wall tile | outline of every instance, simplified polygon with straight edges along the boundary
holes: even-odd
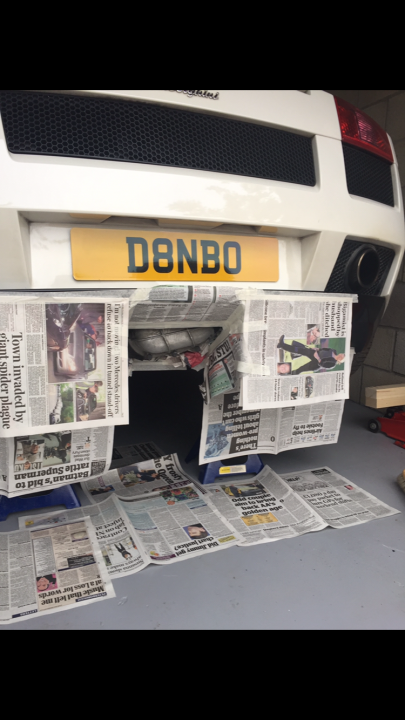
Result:
[[[373,342],[365,362],[366,365],[368,365],[385,370],[391,371],[392,367],[392,361],[394,350],[396,335],[396,331],[390,328],[380,327],[376,331]]]
[[[389,99],[388,104],[388,110],[386,128],[393,141],[405,139],[405,92],[403,92]]]
[[[395,348],[395,352],[393,364],[393,370],[398,373],[405,375],[405,331],[397,331],[397,338]]]
[[[405,328],[405,283],[397,282],[393,292],[386,312],[382,319],[381,324],[383,326],[387,326],[401,329]]]
[[[341,99],[351,103],[352,104],[357,107],[358,106],[359,90],[330,90],[326,92],[332,93],[333,95],[341,98]]]
[[[395,90],[359,90],[359,108],[366,108],[367,106],[377,102],[395,93],[400,92]]]
[[[369,107],[365,110],[366,114],[376,121],[381,127],[385,129],[386,124],[388,103],[386,100]]]
[[[351,375],[350,380],[350,399],[357,403],[361,402],[362,378],[363,371],[363,367],[360,367],[355,373]]]

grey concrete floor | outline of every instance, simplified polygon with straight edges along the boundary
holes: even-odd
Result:
[[[379,413],[347,401],[339,443],[325,448],[308,448],[289,451],[278,456],[262,456],[265,461],[279,473],[327,465],[397,509],[403,514],[338,531],[331,529],[294,539],[248,548],[234,548],[167,567],[151,566],[139,574],[115,582],[116,599],[9,626],[2,626],[3,630],[90,629],[94,630],[127,629],[140,630],[201,629],[405,629],[405,495],[396,484],[396,477],[405,467],[405,451],[395,446],[393,440],[381,434],[373,435],[367,429],[368,420]],[[200,421],[200,407],[194,401],[196,417],[181,423],[185,407],[178,401],[170,420],[164,413],[147,412],[140,386],[146,384],[136,380],[133,390],[142,402],[141,422],[120,430],[120,441],[156,440],[166,453],[177,449],[182,460],[195,439]],[[182,396],[189,407],[190,397],[196,399],[194,385]],[[176,393],[176,383],[185,381],[172,379],[167,401],[171,404],[170,392]],[[0,529],[7,530],[17,526],[13,516]],[[196,461],[187,466],[189,472],[196,477]],[[153,419],[154,435],[149,424]]]

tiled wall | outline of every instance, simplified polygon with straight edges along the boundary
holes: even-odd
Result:
[[[357,402],[364,402],[364,389],[369,386],[401,383],[405,384],[405,268],[404,263],[386,313],[377,331],[371,348],[363,367],[351,377],[351,398]],[[405,90],[331,90],[332,93],[362,109],[384,128],[393,140],[399,165],[403,196],[405,199]]]

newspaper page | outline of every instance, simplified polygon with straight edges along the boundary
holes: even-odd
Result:
[[[34,434],[21,435],[14,438],[0,439],[0,494],[10,497],[25,495],[46,490],[55,489],[64,485],[80,482],[105,472],[110,466],[113,448],[114,430],[113,426],[96,428],[61,431],[55,429],[51,432],[38,435]]]
[[[30,432],[41,433],[53,431],[56,425],[61,430],[128,424],[129,420],[128,399],[128,311],[129,303],[128,299],[77,298],[72,303],[67,296],[62,303],[59,298],[33,299],[0,296],[0,437],[12,437]]]
[[[199,461],[200,465],[223,459],[260,453],[273,454],[299,447],[311,445],[323,445],[337,443],[344,409],[344,401],[319,402],[308,405],[273,409],[243,410],[238,384],[235,390],[218,395],[211,399],[210,403],[203,406],[203,421]]]
[[[226,520],[218,513],[203,490],[199,489],[191,482],[182,482],[170,486],[162,491],[158,491],[131,501],[119,500],[120,506],[124,508],[147,555],[152,563],[169,564],[200,555],[228,548],[238,544],[242,539]]]
[[[0,534],[0,623],[10,623],[31,618],[34,615],[43,615],[114,597],[115,593],[108,577],[99,547],[89,518],[85,518],[80,521],[37,531],[23,530]]]
[[[239,383],[239,374],[237,371],[237,361],[241,358],[242,333],[232,333],[212,352],[208,359],[206,370],[206,380],[207,398],[210,400],[230,390],[233,390]]]
[[[123,508],[119,507],[115,498],[111,497],[99,504],[78,509],[57,511],[31,516],[19,517],[19,529],[44,529],[74,522],[88,516],[92,522],[108,575],[111,579],[131,575],[144,569],[150,562],[136,538],[131,524]]]
[[[338,529],[353,525],[361,524],[377,518],[399,514],[399,511],[390,507],[356,485],[327,467],[323,467],[291,474],[283,474],[282,477],[292,490],[314,509],[324,520],[329,526]]]
[[[130,326],[163,323],[168,327],[177,323],[186,323],[190,327],[197,323],[201,326],[209,326],[229,320],[240,304],[236,288],[230,286],[202,286],[197,285],[169,286],[158,286],[148,289],[138,289],[132,294],[130,304]]]
[[[91,503],[98,503],[113,494],[117,497],[124,499],[131,499],[174,484],[182,481],[192,482],[191,478],[185,473],[181,466],[177,455],[173,454],[124,467],[120,467],[81,485],[84,492]]]
[[[349,397],[350,357],[350,340],[353,297],[322,295],[302,298],[298,295],[275,296],[259,297],[247,299],[244,324],[245,360],[238,363],[237,370],[246,374],[243,378],[243,410],[250,410],[310,404],[318,400],[330,400],[345,399]]]
[[[294,537],[310,532],[322,530],[327,526],[320,516],[295,493],[291,489],[285,481],[266,465],[256,478],[245,481],[237,480],[206,486],[208,496],[214,506],[221,514],[243,538],[241,545],[259,544]]]

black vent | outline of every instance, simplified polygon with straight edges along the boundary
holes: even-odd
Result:
[[[394,203],[393,186],[391,172],[391,164],[387,161],[366,151],[356,148],[343,142],[343,148],[346,172],[347,184],[349,194],[355,195],[373,200],[393,207]]]
[[[311,138],[256,124],[232,120],[207,114],[180,110],[148,103],[79,96],[15,91],[0,91],[0,110],[8,148],[11,153],[58,156],[130,162],[169,166],[240,175],[314,186],[316,182]]]
[[[324,292],[333,293],[344,293],[348,291],[345,285],[345,270],[352,256],[365,242],[346,239],[343,245],[335,265],[334,269],[326,287]],[[380,265],[380,270],[376,282],[370,287],[361,291],[362,295],[374,296],[379,295],[383,288],[383,286],[395,256],[395,251],[389,248],[377,245],[373,245],[378,254]],[[370,243],[365,244],[370,245]]]

